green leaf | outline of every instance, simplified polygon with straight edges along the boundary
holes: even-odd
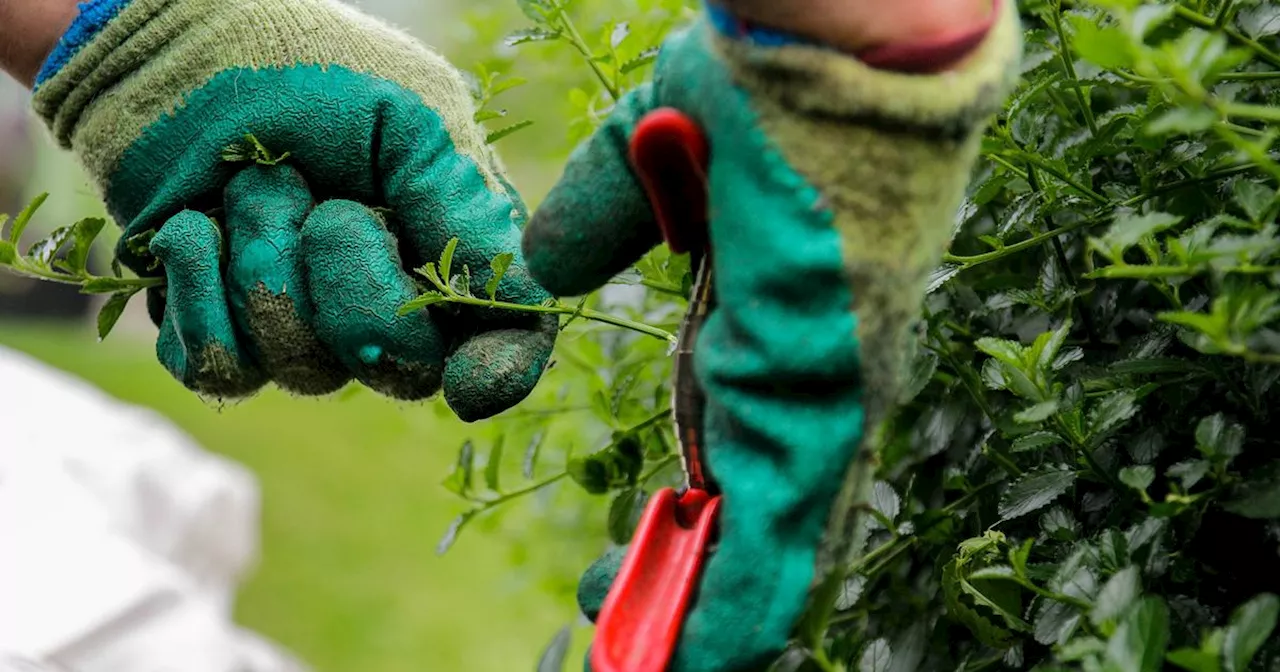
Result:
[[[468,440],[460,448],[454,469],[442,484],[448,490],[460,496],[465,496],[470,492],[472,484],[472,472],[474,464],[474,451],[472,442]]]
[[[473,116],[473,120],[477,123],[482,123],[494,119],[506,116],[506,111],[499,111],[483,109],[477,111]]]
[[[12,223],[7,239],[11,243],[16,247],[20,242],[21,236],[37,210],[45,203],[49,195],[48,193],[42,193],[30,202],[17,216]]]
[[[486,143],[492,144],[510,135],[534,124],[533,120],[525,120],[517,123],[489,133],[486,138]]]
[[[1060,403],[1056,400],[1049,400],[1034,405],[1014,414],[1012,419],[1016,422],[1023,424],[1034,424],[1042,422],[1051,417],[1060,410]]]
[[[1129,613],[1108,642],[1103,668],[1104,672],[1155,672],[1161,668],[1170,634],[1168,610],[1163,600],[1157,597],[1147,597]]]
[[[651,48],[643,51],[636,57],[625,61],[620,67],[621,74],[629,74],[656,61],[659,50],[656,48]]]
[[[1258,224],[1263,223],[1263,218],[1275,200],[1277,195],[1276,190],[1262,183],[1244,179],[1239,179],[1234,182],[1232,186],[1234,200],[1241,208],[1253,223]]]
[[[1089,618],[1096,628],[1109,621],[1118,621],[1137,600],[1141,594],[1140,573],[1137,567],[1129,566],[1114,575],[1105,583],[1095,599]]]
[[[641,488],[627,488],[619,493],[612,501],[608,512],[607,527],[612,543],[622,546],[630,542],[648,499],[647,495]]]
[[[503,278],[514,260],[514,254],[510,253],[501,253],[494,257],[491,264],[492,277],[485,283],[485,290],[487,295],[490,300],[496,300],[497,291]]]
[[[90,278],[82,283],[80,287],[81,293],[88,294],[111,294],[123,291],[135,290],[139,289],[138,285],[134,282],[122,278],[108,277],[95,277]]]
[[[1134,62],[1134,55],[1129,36],[1117,27],[1100,27],[1093,18],[1080,15],[1071,15],[1070,19],[1075,30],[1074,49],[1081,57],[1102,68],[1111,69],[1130,68]]]
[[[546,0],[517,0],[517,4],[526,17],[538,24],[544,24],[546,21],[546,12],[551,8]]]
[[[456,236],[449,240],[441,254],[438,267],[439,271],[439,278],[444,282],[446,286],[451,286],[453,276],[452,271],[452,266],[453,258],[460,241]]]
[[[891,672],[892,652],[888,641],[882,638],[873,641],[867,646],[859,659],[858,672]]]
[[[1136,490],[1145,491],[1154,482],[1155,474],[1154,468],[1148,465],[1123,467],[1118,475],[1121,482]]]
[[[74,236],[74,226],[64,226],[56,229],[45,238],[38,241],[29,248],[26,256],[40,266],[49,267],[58,252]]]
[[[1047,431],[1039,431],[1018,437],[1013,443],[1011,448],[1011,452],[1016,453],[1033,451],[1060,444],[1062,440],[1060,436],[1053,432]]]
[[[1178,133],[1191,134],[1206,131],[1218,121],[1218,114],[1213,110],[1202,107],[1180,107],[1165,112],[1152,119],[1145,127],[1144,131],[1147,135],[1155,137]]]
[[[1280,460],[1273,460],[1249,472],[1241,483],[1232,488],[1222,503],[1224,509],[1237,515],[1253,519],[1280,519]]]
[[[891,522],[896,521],[901,509],[901,498],[891,485],[883,481],[876,481],[873,486],[870,505],[886,519]]]
[[[525,450],[522,463],[522,471],[523,475],[526,479],[530,479],[534,478],[537,464],[540,454],[545,434],[540,432],[531,439]]]
[[[517,30],[510,33],[504,38],[503,43],[507,46],[517,46],[523,44],[558,40],[562,35],[559,31],[555,31],[540,27],[535,27]]]
[[[127,306],[129,301],[137,290],[133,290],[115,293],[110,296],[100,310],[96,319],[98,337],[100,341],[106,338],[115,327]]]
[[[12,265],[18,259],[18,253],[15,244],[7,240],[0,240],[0,265]]]
[[[975,345],[979,350],[1012,367],[1019,368],[1023,366],[1022,355],[1025,348],[1015,341],[985,337],[975,341]]]
[[[1188,648],[1183,648],[1171,652],[1165,656],[1168,662],[1191,672],[1221,672],[1220,656],[1212,652]]]
[[[545,648],[540,657],[536,668],[537,672],[563,672],[567,656],[569,652],[572,639],[572,630],[569,625],[560,630]]]
[[[1112,260],[1119,261],[1124,252],[1148,237],[1176,225],[1182,221],[1182,217],[1164,212],[1151,212],[1141,215],[1127,213],[1118,215],[1108,230],[1100,241],[1112,256]]]
[[[461,514],[453,520],[438,543],[435,550],[437,555],[445,555],[454,544],[459,534],[463,528],[476,514],[477,510],[471,510]]]
[[[500,433],[488,455],[484,473],[485,486],[490,490],[499,492],[501,463],[504,447],[504,442],[503,437]]]
[[[587,492],[594,495],[604,494],[608,492],[610,483],[609,466],[606,460],[597,453],[586,457],[571,459],[567,465],[567,471],[571,479]]]
[[[85,273],[88,259],[92,245],[107,222],[101,218],[85,218],[72,226],[72,246],[68,251],[65,263],[60,265],[64,270],[74,275],[81,275]]]
[[[1088,417],[1088,426],[1091,437],[1096,441],[1106,438],[1109,434],[1117,429],[1125,422],[1134,416],[1138,410],[1137,395],[1133,390],[1122,390],[1108,395],[1094,405],[1090,410]]]
[[[616,24],[611,31],[609,41],[610,45],[613,49],[617,49],[630,35],[630,27],[628,22],[624,21]]]
[[[998,509],[1002,520],[1008,520],[1039,510],[1070,489],[1076,480],[1076,473],[1065,465],[1048,465],[1024,475],[1012,484],[1001,498]]]
[[[1267,640],[1275,628],[1280,608],[1280,599],[1271,594],[1262,594],[1255,597],[1235,611],[1227,628],[1223,651],[1225,672],[1245,672],[1257,651]]]
[[[1211,466],[1207,460],[1187,460],[1172,465],[1165,472],[1167,477],[1178,479],[1184,490],[1190,490],[1208,474]]]
[[[1198,423],[1195,432],[1197,447],[1202,454],[1206,457],[1230,458],[1239,455],[1242,449],[1244,438],[1243,429],[1238,425],[1228,423],[1222,414],[1218,413],[1203,419]]]
[[[431,306],[446,302],[450,299],[437,291],[427,291],[403,305],[398,311],[398,315],[403,316],[417,312]]]

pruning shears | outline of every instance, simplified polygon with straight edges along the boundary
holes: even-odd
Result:
[[[703,456],[702,423],[705,397],[692,371],[693,349],[701,326],[714,304],[714,287],[708,231],[707,187],[710,145],[700,127],[686,115],[669,107],[650,112],[635,128],[630,145],[630,159],[651,203],[664,238],[673,253],[690,253],[695,282],[675,349],[673,412],[686,483],[679,491],[668,487],[654,494],[641,518],[624,561],[599,614],[590,663],[594,672],[664,672],[675,651],[679,634],[697,586],[703,564],[715,539],[721,496],[705,467]]]

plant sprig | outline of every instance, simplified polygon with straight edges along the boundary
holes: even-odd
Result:
[[[141,290],[164,285],[164,279],[157,277],[125,277],[119,265],[113,264],[113,276],[98,276],[88,270],[91,248],[107,223],[103,218],[84,218],[73,224],[57,228],[47,236],[30,245],[24,254],[19,249],[21,237],[36,213],[49,197],[47,193],[38,196],[14,218],[6,235],[3,228],[10,218],[6,213],[0,215],[0,267],[19,276],[78,287],[82,293],[94,295],[110,295],[96,319],[99,338],[105,338],[115,326],[130,299]]]
[[[677,339],[673,333],[652,325],[586,308],[582,305],[570,306],[553,299],[537,305],[521,304],[497,300],[498,288],[514,258],[511,253],[500,254],[491,261],[491,278],[486,282],[485,289],[488,298],[476,297],[471,290],[471,270],[464,265],[461,273],[454,273],[453,258],[459,243],[459,238],[452,238],[446,246],[438,263],[429,263],[416,270],[418,274],[427,279],[435,289],[425,291],[418,297],[406,303],[399,311],[399,315],[406,315],[439,304],[455,304],[490,309],[543,314],[563,315],[603,323],[637,332],[675,344]]]

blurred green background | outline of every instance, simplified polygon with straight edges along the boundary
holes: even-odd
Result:
[[[518,501],[472,523],[447,555],[437,557],[434,546],[465,504],[440,486],[463,440],[489,441],[504,430],[501,422],[464,426],[437,403],[399,404],[355,389],[326,400],[295,399],[272,389],[237,405],[213,406],[182,389],[153,359],[154,330],[137,300],[107,342],[97,343],[87,308],[68,307],[78,318],[15,317],[14,306],[75,301],[74,294],[32,295],[41,288],[0,275],[0,346],[14,348],[83,378],[124,401],[155,409],[177,423],[208,449],[245,464],[258,475],[263,494],[262,546],[259,566],[238,597],[237,618],[243,624],[275,640],[321,671],[465,670],[479,672],[533,669],[543,647],[562,626],[576,624],[571,669],[590,640],[573,598],[578,573],[606,546],[602,501],[585,507],[588,498],[573,488],[553,488],[532,499]],[[26,92],[0,74],[0,212],[14,212],[38,192],[52,194],[24,239],[32,241],[56,226],[104,212],[91,185],[70,156],[54,148],[26,110]],[[510,66],[510,49],[501,46],[500,35],[524,24],[515,0],[365,0],[356,4],[407,29],[467,69],[480,60]],[[560,65],[544,62],[521,74],[546,86],[522,88],[503,98],[515,118],[535,118],[540,132],[519,133],[498,145],[517,185],[533,204],[550,188],[574,139],[561,119],[576,72],[552,83]]]

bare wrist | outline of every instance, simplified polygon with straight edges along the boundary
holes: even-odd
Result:
[[[875,47],[932,37],[966,26],[977,25],[990,18],[994,6],[991,0],[826,0],[711,0],[745,21],[811,39],[848,52],[856,52]]]
[[[78,0],[0,0],[0,68],[28,87],[32,86],[41,67],[63,34],[76,16]]]

